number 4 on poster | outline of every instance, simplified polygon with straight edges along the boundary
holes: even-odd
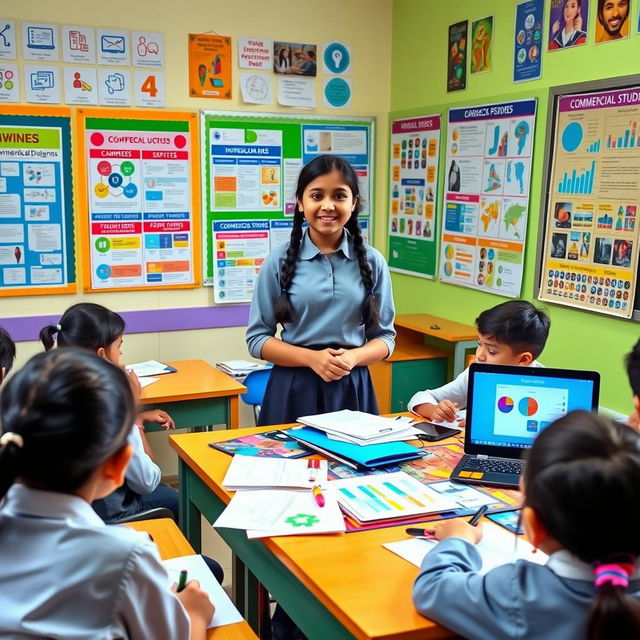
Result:
[[[151,107],[164,107],[166,102],[164,72],[158,71],[151,72],[146,71],[135,71],[135,103],[138,106]]]

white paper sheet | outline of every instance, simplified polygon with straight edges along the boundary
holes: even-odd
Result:
[[[150,360],[143,362],[130,364],[126,365],[126,369],[135,373],[139,378],[164,374],[169,372],[166,365],[155,360]]]
[[[141,388],[144,388],[155,382],[156,382],[160,379],[159,378],[151,377],[141,377],[143,378],[139,378],[139,383]]]
[[[201,588],[208,594],[215,607],[214,615],[207,628],[219,627],[243,621],[243,619],[221,586],[215,578],[200,555],[190,555],[162,561],[169,575],[169,587],[178,583],[181,570],[188,570],[187,581],[198,580]]]
[[[539,550],[535,553],[532,545],[522,538],[518,537],[497,525],[484,523],[483,528],[483,538],[477,546],[481,556],[483,564],[479,573],[484,574],[496,567],[514,562],[519,559],[524,559],[537,564],[545,565],[549,557]],[[415,565],[420,567],[426,554],[436,546],[437,542],[423,538],[411,538],[411,539],[388,543],[381,545],[389,550]]]
[[[325,486],[327,482],[327,473],[328,465],[326,460],[318,461],[321,467],[310,469],[308,467],[309,460],[303,459],[260,458],[253,456],[234,456],[223,481],[224,488],[229,490],[278,488],[289,489],[310,489],[315,485]]]

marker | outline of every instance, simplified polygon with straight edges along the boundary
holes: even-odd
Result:
[[[312,488],[312,492],[316,503],[319,507],[324,507],[325,503],[325,498],[320,487],[316,485]]]
[[[320,468],[320,459],[309,459],[308,462],[307,467],[309,470],[309,479],[308,477],[309,482],[315,482],[317,478],[318,471]]]
[[[477,526],[478,523],[480,519],[488,510],[488,506],[486,505],[482,505],[478,510],[471,518],[468,522],[471,526]]]
[[[184,590],[186,586],[187,582],[187,570],[181,570],[180,573],[179,580],[177,588],[178,593]]]
[[[435,534],[435,531],[430,529],[412,528],[407,528],[406,531],[407,534],[412,536],[429,538],[433,538]]]

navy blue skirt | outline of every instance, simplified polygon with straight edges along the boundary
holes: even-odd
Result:
[[[263,403],[260,410],[258,424],[261,426],[294,423],[298,417],[347,409],[379,414],[378,404],[368,368],[364,366],[356,367],[349,374],[336,381],[326,382],[309,367],[286,367],[274,365],[265,392]]]

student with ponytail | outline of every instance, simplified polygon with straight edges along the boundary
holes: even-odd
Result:
[[[203,639],[214,607],[195,581],[179,593],[171,592],[156,547],[147,535],[121,526],[106,526],[90,506],[92,502],[113,492],[122,482],[133,449],[127,442],[135,412],[133,397],[125,372],[85,350],[62,349],[36,355],[9,380],[0,397],[0,567],[0,637],[63,640],[70,638],[104,638],[143,639],[150,638]]]
[[[640,489],[640,434],[626,426],[584,411],[575,411],[558,420],[539,435],[529,453],[523,483],[524,498],[522,520],[528,541],[550,556],[545,566],[522,560],[493,569],[485,575],[480,575],[481,559],[474,546],[482,537],[482,529],[460,520],[450,520],[434,526],[439,543],[425,558],[414,586],[413,600],[419,612],[471,640],[496,640],[522,638],[529,640],[623,640],[640,637],[640,510],[636,507]]]
[[[348,162],[336,156],[320,155],[303,167],[298,180],[292,233],[288,244],[272,252],[264,263],[254,292],[247,334],[247,343],[251,355],[275,363],[258,419],[262,425],[294,422],[298,416],[345,409],[378,413],[378,408],[367,365],[387,358],[394,349],[395,331],[393,327],[394,309],[388,266],[380,253],[364,243],[358,221],[361,199],[357,176]],[[278,325],[282,327],[280,338],[275,337]]]

